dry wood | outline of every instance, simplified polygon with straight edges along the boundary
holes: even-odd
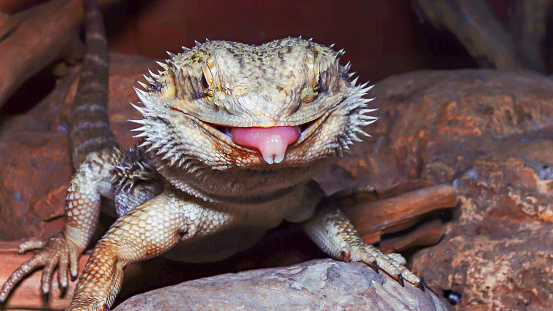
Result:
[[[0,77],[10,77],[0,82],[0,108],[9,97],[24,81],[55,60],[62,57],[72,50],[71,46],[77,41],[76,31],[80,24],[82,16],[82,7],[79,0],[53,0],[16,14],[9,17],[0,27],[0,36],[2,40],[0,46]]]
[[[14,91],[23,84],[23,82],[56,60],[72,55],[81,44],[76,33],[80,26],[83,14],[81,0],[52,0],[12,15],[0,14],[0,78],[0,107],[2,107]],[[103,0],[99,4],[108,5],[121,0]]]
[[[394,252],[400,252],[404,250],[410,249],[423,246],[427,246],[437,244],[441,238],[444,232],[443,223],[438,219],[434,219],[418,226],[408,234],[402,235],[392,238],[383,239],[379,244],[378,248],[385,253]]]
[[[367,243],[373,244],[380,241],[383,234],[394,232],[407,228],[415,224],[422,216],[431,212],[449,207],[453,207],[457,202],[456,189],[448,185],[437,185],[407,192],[397,196],[375,201],[347,206],[343,206],[344,213],[351,219],[362,238]],[[400,189],[410,189],[411,185],[400,185],[402,184],[380,191],[385,194],[395,193]],[[360,195],[357,202],[362,202],[364,198]]]

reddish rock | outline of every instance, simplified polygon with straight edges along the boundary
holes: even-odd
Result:
[[[346,158],[329,170],[321,182],[329,189],[334,191],[356,184],[365,184],[388,186],[409,179],[426,179],[438,184],[451,182],[472,166],[476,157],[494,150],[500,145],[503,139],[515,137],[530,137],[541,135],[539,131],[553,125],[553,82],[538,74],[527,72],[507,72],[488,70],[460,70],[456,71],[421,71],[390,77],[377,84],[368,95],[376,99],[368,105],[380,109],[375,114],[381,118],[366,130],[373,136],[364,144],[357,144]]]
[[[414,258],[414,269],[421,272],[432,288],[460,294],[459,310],[497,309],[502,310],[550,310],[553,303],[553,270],[553,195],[552,187],[553,139],[535,139],[530,141],[506,141],[494,152],[477,158],[473,167],[456,180],[462,202],[455,221],[446,227],[446,234],[439,245],[421,251]],[[431,265],[434,269],[425,269]]]
[[[375,86],[375,107],[380,107],[380,120],[369,131],[374,137],[370,145],[361,145],[352,152],[350,160],[342,162],[343,174],[340,183],[349,184],[356,177],[372,184],[390,184],[400,180],[418,178],[441,183],[453,183],[458,189],[461,199],[461,203],[446,228],[446,234],[438,245],[420,250],[413,258],[413,270],[421,275],[436,292],[449,294],[452,300],[460,298],[457,310],[547,310],[553,303],[553,285],[549,280],[553,279],[553,216],[551,182],[553,162],[553,144],[551,128],[553,124],[553,83],[544,76],[523,72],[473,71],[452,71],[448,72],[418,72],[389,78]],[[368,161],[371,165],[355,165]]]

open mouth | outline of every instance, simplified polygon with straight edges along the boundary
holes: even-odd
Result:
[[[324,120],[326,118],[326,114],[314,120],[297,126],[256,127],[233,127],[222,125],[202,122],[210,133],[222,140],[250,150],[255,150],[259,152],[267,164],[281,163],[284,159],[286,152],[289,147],[294,147],[300,144],[312,135]]]

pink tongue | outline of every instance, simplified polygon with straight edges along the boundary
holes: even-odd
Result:
[[[260,151],[265,161],[269,164],[280,163],[284,158],[287,146],[298,140],[300,133],[299,127],[278,127],[262,128],[258,127],[242,128],[231,128],[231,134],[233,142],[239,145],[256,149]]]

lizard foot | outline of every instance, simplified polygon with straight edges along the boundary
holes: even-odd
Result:
[[[4,302],[17,283],[37,268],[44,267],[42,275],[41,284],[42,290],[45,295],[49,293],[52,282],[59,282],[62,288],[66,288],[68,283],[68,268],[70,268],[72,277],[75,278],[78,272],[78,262],[81,252],[78,248],[64,238],[63,233],[59,233],[45,241],[28,241],[20,245],[19,252],[21,254],[31,250],[41,249],[41,251],[23,264],[11,274],[7,281],[3,285],[0,291],[0,303]],[[56,267],[58,268],[58,280],[52,280],[52,275]]]
[[[350,252],[344,251],[342,253],[343,260],[348,261],[362,262],[372,267],[377,273],[381,270],[394,277],[404,287],[404,280],[418,287],[424,291],[425,289],[424,285],[421,279],[414,274],[405,267],[406,261],[404,257],[399,254],[395,253],[384,254],[372,245],[363,244],[361,245],[357,245],[352,247]]]

